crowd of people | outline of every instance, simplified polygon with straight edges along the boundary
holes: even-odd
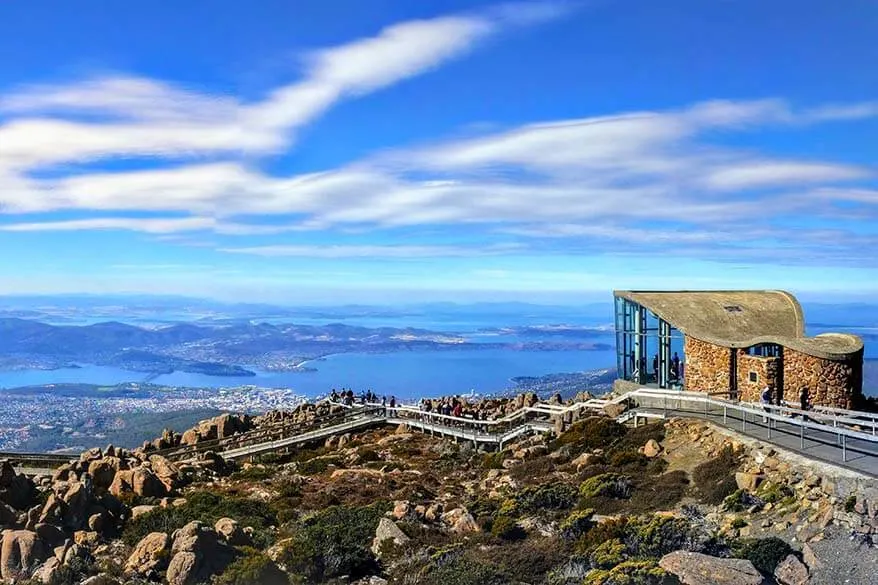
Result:
[[[355,396],[353,390],[342,388],[340,392],[333,387],[329,396],[331,402],[342,404],[346,406],[352,406],[356,404],[364,405],[369,404],[379,404],[379,396],[371,390],[361,391],[359,396]],[[387,396],[380,396],[380,403],[382,407],[388,407],[388,400]],[[395,396],[389,397],[389,404],[390,408],[395,408],[397,403]]]

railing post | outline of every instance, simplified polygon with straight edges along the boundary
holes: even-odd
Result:
[[[742,418],[742,432],[746,432],[746,412],[745,410],[741,410]]]
[[[767,420],[768,424],[768,438],[771,439],[772,435],[772,418],[768,418]],[[769,410],[769,414],[771,414],[770,412]]]
[[[801,447],[803,450],[805,446],[804,431],[805,431],[804,420],[802,420],[800,424],[800,431]]]
[[[846,437],[845,435],[841,435],[841,439],[843,455],[843,462],[847,462],[846,455]]]
[[[727,422],[727,406],[725,405],[723,405],[723,423],[726,424]]]

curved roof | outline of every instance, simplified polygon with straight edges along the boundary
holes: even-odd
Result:
[[[797,299],[789,292],[777,290],[755,290],[751,291],[615,291],[615,296],[625,298],[645,307],[685,334],[697,339],[728,347],[747,347],[761,343],[775,343],[811,355],[828,359],[843,359],[863,349],[863,342],[858,336],[839,333],[829,333],[806,338],[803,310]]]

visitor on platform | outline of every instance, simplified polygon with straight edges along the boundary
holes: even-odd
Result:
[[[656,379],[656,381],[658,381],[659,373],[659,359],[658,354],[655,354],[653,358],[653,371],[655,375]]]
[[[335,388],[333,388],[330,395],[330,400],[333,402],[338,402],[339,400],[339,395]]]
[[[800,391],[799,397],[800,407],[801,411],[806,411],[811,408],[809,391],[807,386],[803,386]],[[807,420],[808,419],[807,415],[802,414],[803,420]]]
[[[672,359],[672,369],[675,379],[679,380],[680,376],[680,359],[677,352],[674,352]]]
[[[763,405],[763,410],[767,412],[769,411],[769,407],[772,403],[772,396],[770,387],[766,385],[763,390],[761,396],[761,401]],[[763,417],[762,422],[768,422],[767,417]]]
[[[396,407],[396,400],[395,396],[391,396],[390,401],[390,407],[391,409],[395,409]]]

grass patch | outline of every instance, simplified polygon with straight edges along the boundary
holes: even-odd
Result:
[[[695,486],[702,502],[711,505],[720,505],[725,498],[734,493],[738,488],[733,474],[740,467],[740,455],[729,446],[725,446],[721,451],[718,456],[697,466],[692,473]]]

